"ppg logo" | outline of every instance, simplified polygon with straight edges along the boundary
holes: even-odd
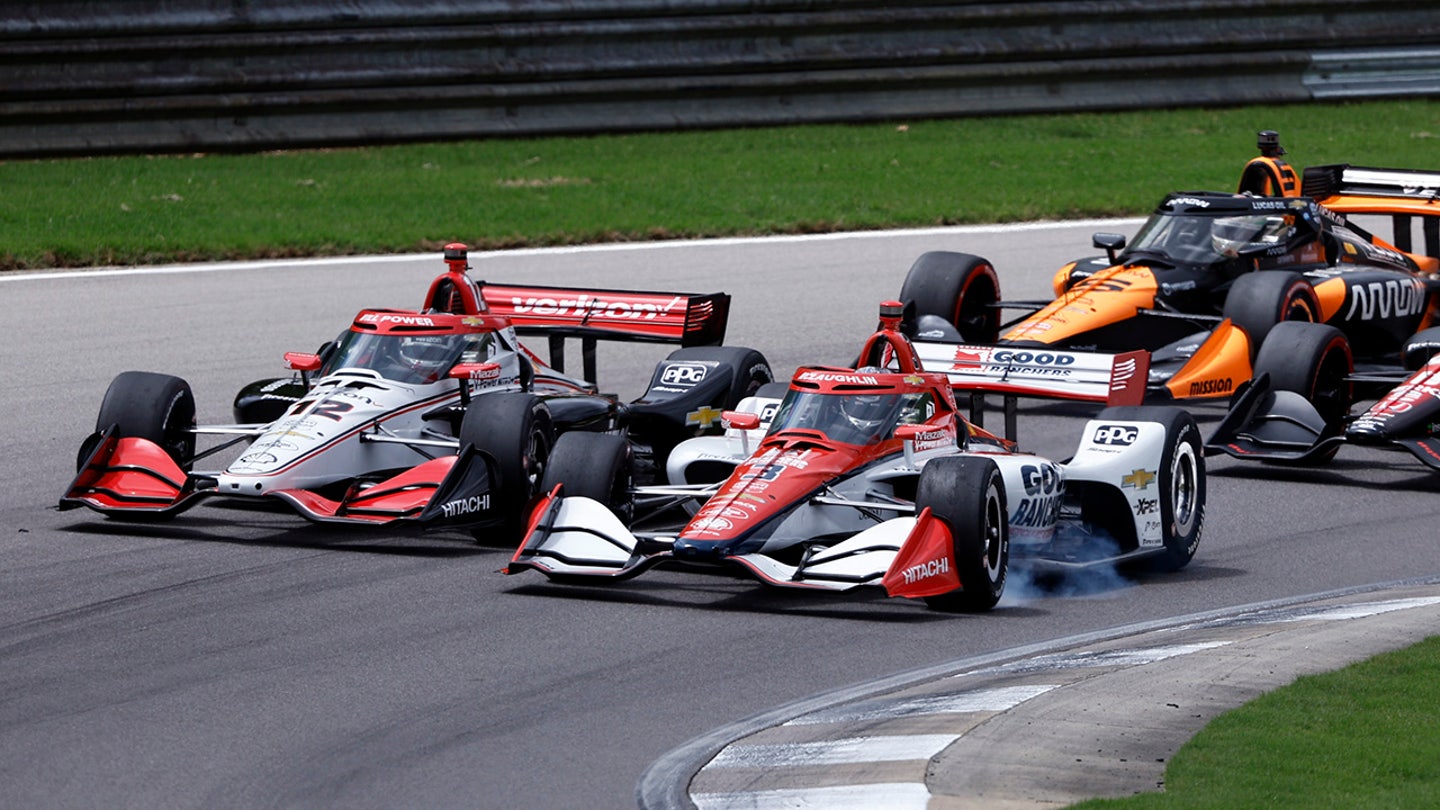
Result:
[[[1098,425],[1093,436],[1093,440],[1096,444],[1118,446],[1130,446],[1137,440],[1139,431],[1137,427],[1118,425]]]
[[[709,368],[706,365],[695,363],[674,363],[666,366],[662,373],[661,380],[663,384],[678,386],[692,386],[704,380]]]

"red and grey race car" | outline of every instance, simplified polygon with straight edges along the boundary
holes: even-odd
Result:
[[[633,487],[627,445],[608,436],[572,433],[559,438],[525,537],[506,572],[537,570],[554,579],[627,578],[664,563],[739,567],[769,585],[839,591],[870,584],[946,611],[989,610],[1002,596],[1012,553],[1040,566],[1075,567],[1143,558],[1162,570],[1180,569],[1190,561],[1200,541],[1205,507],[1205,468],[1196,424],[1184,410],[1172,407],[1119,406],[1107,408],[1086,425],[1078,450],[1070,461],[1056,462],[1016,450],[1013,440],[989,433],[959,413],[955,390],[1018,396],[1059,392],[1067,398],[1111,403],[1134,402],[1143,391],[1144,353],[1103,357],[1043,351],[1044,362],[1073,371],[1059,386],[1028,364],[996,358],[991,348],[941,343],[913,344],[899,331],[901,304],[889,301],[881,309],[881,329],[866,342],[854,368],[808,367],[799,369],[778,402],[767,389],[726,414],[727,435],[691,439],[670,454],[669,486]],[[645,530],[661,509],[687,503],[694,514],[677,529]]]
[[[934,252],[919,256],[904,281],[900,297],[911,309],[909,333],[947,335],[973,343],[1088,351],[1151,351],[1148,388],[1153,401],[1227,399],[1252,373],[1256,353],[1275,324],[1292,320],[1331,324],[1346,334],[1361,362],[1390,361],[1412,333],[1435,324],[1440,316],[1440,206],[1436,206],[1435,173],[1332,165],[1307,168],[1301,182],[1279,156],[1283,151],[1274,132],[1261,132],[1261,155],[1247,164],[1238,193],[1180,192],[1167,196],[1129,242],[1120,234],[1095,234],[1094,245],[1108,255],[1069,263],[1055,273],[1053,301],[1001,301],[998,276],[988,260],[962,253]],[[1390,227],[1387,239],[1373,234],[1359,223],[1368,216]],[[1002,308],[1026,309],[1022,318],[1002,324]],[[1417,246],[1413,231],[1418,226],[1424,243]]]
[[[314,354],[286,353],[294,377],[255,382],[235,397],[235,424],[196,426],[196,405],[188,382],[170,375],[130,370],[115,377],[102,402],[95,430],[80,447],[78,473],[59,502],[60,509],[83,507],[130,520],[167,519],[210,497],[284,503],[312,521],[383,525],[399,521],[427,528],[489,529],[496,535],[518,532],[558,433],[604,432],[623,439],[650,468],[662,466],[670,450],[683,439],[719,430],[717,414],[773,378],[764,356],[750,348],[722,347],[730,296],[476,284],[469,276],[466,245],[455,243],[444,248],[448,270],[431,284],[421,310],[364,309],[341,335]],[[599,393],[594,383],[595,341],[603,339],[679,343],[681,347],[659,363],[645,395],[630,404]],[[581,341],[586,378],[564,373],[565,340]],[[195,462],[238,444],[244,448],[222,470],[196,471]],[[520,333],[548,336],[551,362],[546,363],[519,342]],[[224,441],[201,451],[196,439],[213,437]]]

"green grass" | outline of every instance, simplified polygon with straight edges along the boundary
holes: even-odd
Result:
[[[454,239],[487,248],[678,237],[807,232],[1140,214],[1169,190],[1233,188],[1259,129],[1278,129],[1297,166],[1333,162],[1434,169],[1440,128],[1440,103],[1408,101],[993,118],[537,139],[507,139],[356,149],[0,162],[0,269],[429,250]]]
[[[1220,716],[1178,751],[1165,772],[1166,791],[1119,800],[1093,800],[1073,806],[1085,810],[1178,810],[1253,808],[1350,808],[1403,810],[1440,806],[1440,673],[1440,638],[1432,638],[1408,649],[1386,654],[1332,673],[1299,678],[1295,683]]]

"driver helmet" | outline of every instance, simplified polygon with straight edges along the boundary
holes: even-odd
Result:
[[[1284,216],[1262,214],[1217,218],[1213,224],[1211,234],[1212,244],[1216,252],[1223,256],[1231,258],[1239,256],[1242,251],[1251,246],[1267,246],[1278,244],[1288,224]]]
[[[889,395],[884,394],[853,394],[840,397],[840,414],[857,430],[865,434],[873,433],[881,427],[890,409]],[[858,374],[880,374],[887,373],[887,369],[877,366],[866,366],[855,369]]]
[[[421,379],[427,381],[438,380],[446,369],[449,352],[449,339],[444,336],[408,336],[399,339],[396,353],[402,367]]]

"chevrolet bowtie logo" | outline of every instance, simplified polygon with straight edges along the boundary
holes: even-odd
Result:
[[[1149,485],[1154,481],[1156,477],[1155,473],[1142,469],[1137,469],[1128,475],[1122,477],[1121,482],[1122,487],[1128,487],[1140,490],[1148,489]]]
[[[686,425],[698,426],[703,429],[707,429],[720,419],[722,413],[722,409],[715,408],[708,406],[704,406],[697,410],[687,413],[686,418]]]

